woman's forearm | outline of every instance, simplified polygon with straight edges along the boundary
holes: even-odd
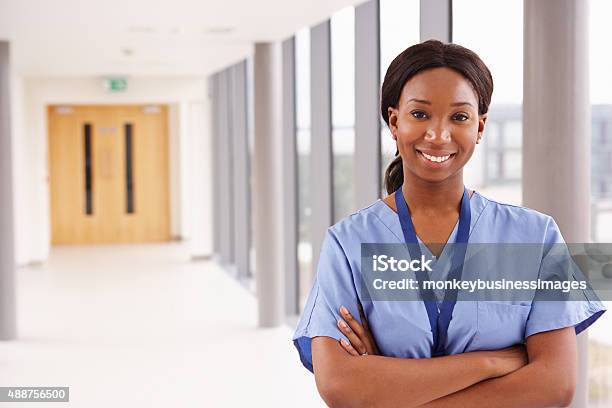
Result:
[[[494,406],[498,408],[528,408],[555,407],[566,407],[571,403],[574,386],[568,380],[558,379],[559,375],[563,375],[567,373],[556,373],[539,363],[533,363],[505,376],[484,381],[465,389],[423,405],[420,408],[454,408],[458,407],[487,408]]]
[[[424,405],[423,408],[452,408],[465,406],[474,408],[494,406],[500,408],[563,407],[568,406],[572,401],[576,380],[576,366],[577,362],[576,347],[576,338],[573,326],[534,335],[527,340],[527,346],[531,362],[520,369],[502,377],[488,380]]]
[[[510,364],[517,364],[500,358],[493,352],[476,352],[426,359],[408,359],[378,356],[352,357],[342,350],[334,339],[321,337],[313,339],[313,360],[315,377],[320,394],[330,407],[416,407],[467,388],[484,380],[506,374]]]

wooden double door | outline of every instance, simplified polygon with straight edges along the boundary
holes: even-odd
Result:
[[[48,106],[49,170],[52,244],[118,243],[166,241],[170,239],[169,213],[168,148],[167,106],[158,106],[123,105],[119,106]]]

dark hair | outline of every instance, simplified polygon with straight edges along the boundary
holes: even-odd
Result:
[[[387,125],[389,125],[388,108],[392,107],[396,108],[398,104],[402,90],[407,81],[420,72],[429,69],[441,67],[447,67],[456,71],[468,80],[471,84],[478,97],[478,107],[479,115],[487,113],[493,90],[493,80],[490,71],[477,54],[466,48],[456,44],[445,43],[435,40],[429,40],[410,47],[399,54],[391,63],[387,71],[382,85],[381,96],[381,114]],[[387,193],[391,194],[403,185],[403,172],[402,159],[397,150],[396,157],[386,169],[384,181]]]

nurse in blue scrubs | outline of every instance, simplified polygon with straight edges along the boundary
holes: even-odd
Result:
[[[445,243],[528,243],[546,246],[565,243],[553,217],[527,208],[500,203],[464,186],[463,169],[483,136],[493,88],[492,74],[476,54],[461,46],[430,40],[407,49],[397,56],[388,68],[381,91],[381,113],[397,143],[398,155],[386,171],[385,182],[388,196],[348,216],[327,230],[312,288],[293,337],[303,365],[314,373],[318,390],[327,404],[333,407],[533,407],[567,406],[573,398],[577,364],[576,335],[593,323],[606,310],[600,301],[585,295],[582,301],[456,301],[456,293],[449,292],[417,301],[382,301],[363,299],[360,295],[362,243],[407,243],[411,260],[425,254],[436,256],[439,263],[447,256]],[[540,266],[548,264],[544,253],[534,268],[534,279],[545,273]],[[466,252],[454,251],[451,261],[462,265]],[[452,271],[453,277],[461,279],[461,267]]]

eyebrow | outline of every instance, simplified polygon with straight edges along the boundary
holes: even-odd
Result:
[[[415,98],[411,98],[411,99],[407,101],[410,102],[412,101],[428,105],[432,105],[431,101]],[[468,102],[460,101],[462,102],[455,102],[450,104],[450,106],[457,106],[468,105],[473,107],[473,104],[472,104]]]

